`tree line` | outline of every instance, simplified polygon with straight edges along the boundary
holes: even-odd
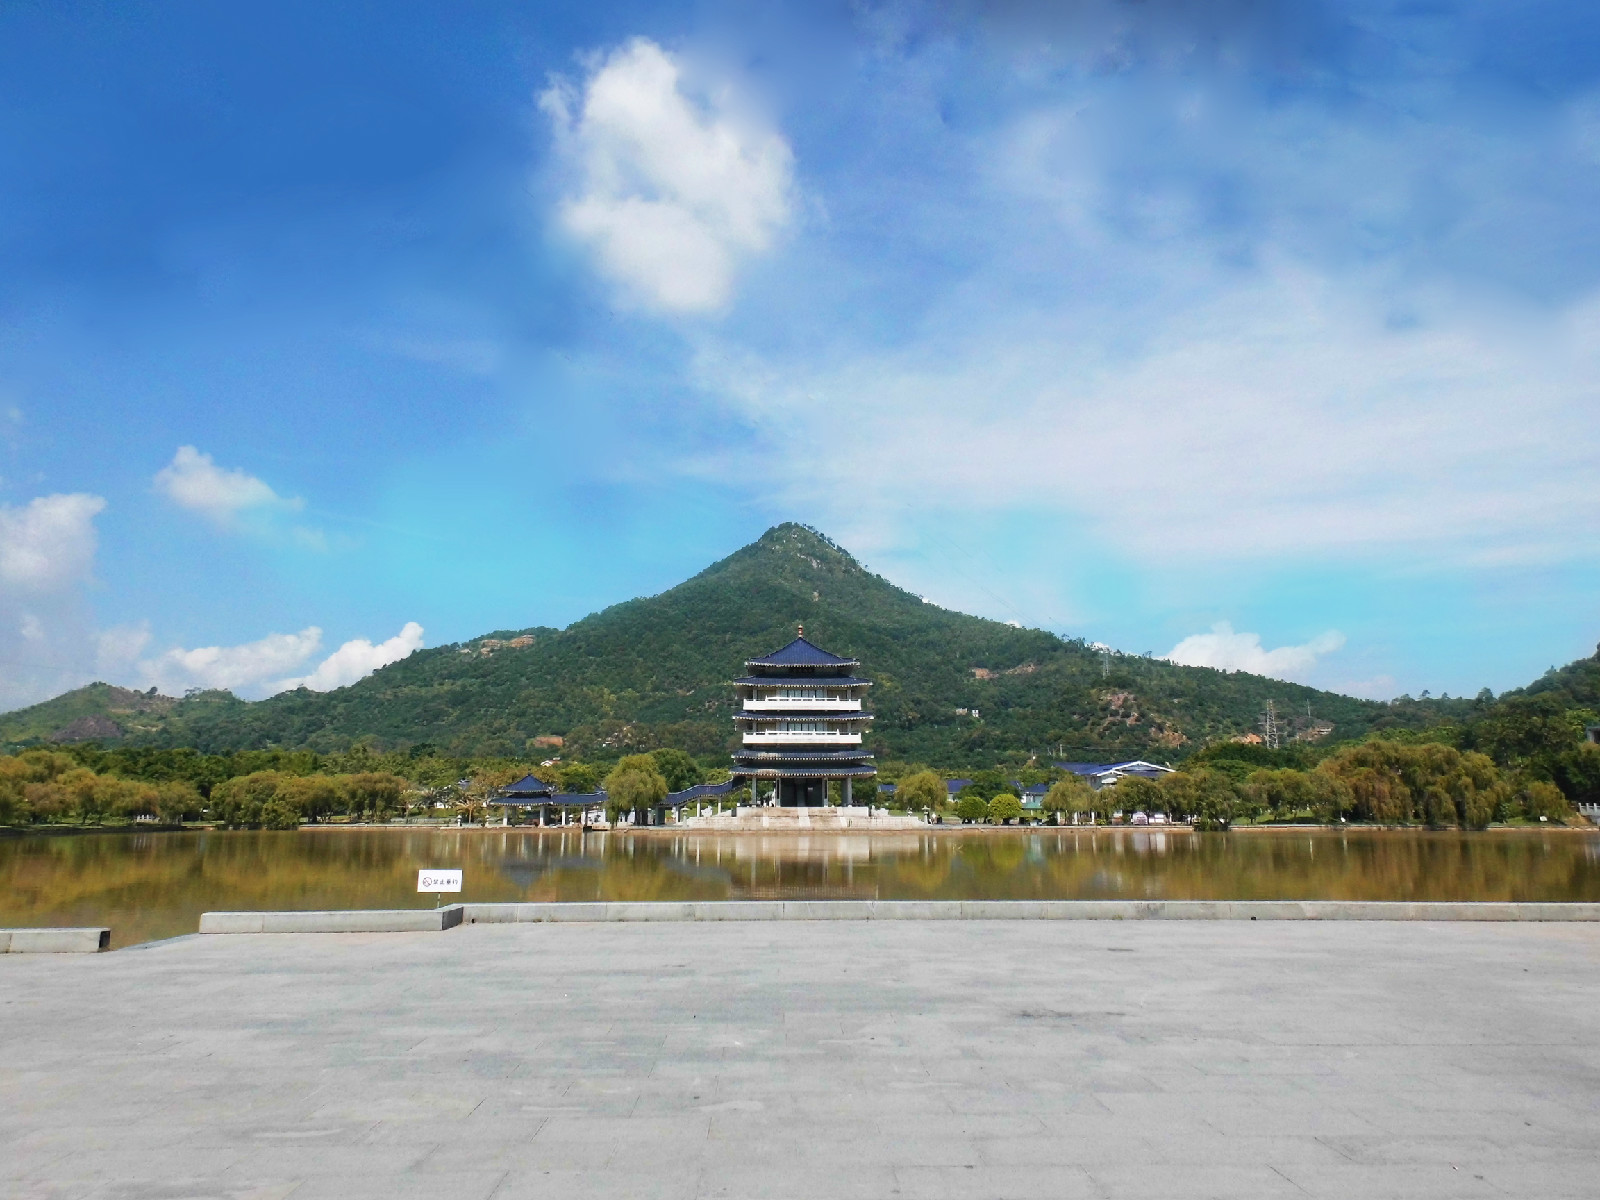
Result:
[[[81,746],[58,750],[31,750],[0,758],[0,825],[70,823],[85,825],[144,820],[170,825],[199,821],[227,828],[293,828],[303,823],[333,820],[379,822],[441,810],[472,822],[483,817],[505,785],[531,774],[564,793],[594,794],[607,779],[605,766],[579,762],[528,763],[504,760],[451,760],[430,753],[375,755],[361,747],[342,755],[265,751],[203,756],[187,750],[117,749]],[[642,759],[666,795],[717,776],[682,750],[666,749],[622,760],[632,766],[619,780],[638,773]]]
[[[1538,695],[1498,705],[1472,726],[1339,745],[1278,750],[1228,743],[1203,749],[1160,780],[1125,777],[1112,791],[1096,793],[1077,775],[1031,765],[1009,774],[998,767],[977,771],[958,795],[950,797],[944,775],[923,765],[884,762],[884,777],[899,779],[889,806],[972,822],[1010,823],[1026,819],[1019,788],[1047,782],[1042,816],[1057,822],[1070,813],[1159,812],[1211,829],[1267,819],[1484,828],[1495,822],[1564,821],[1574,816],[1572,801],[1600,795],[1600,749],[1583,738],[1585,714]],[[592,794],[603,787],[613,819],[660,805],[668,793],[729,775],[673,747],[623,757],[613,765],[580,762],[453,759],[425,745],[400,753],[377,754],[363,745],[333,756],[275,750],[204,756],[188,749],[100,748],[91,745],[0,756],[0,825],[65,822],[94,825],[110,820],[201,821],[229,828],[286,828],[318,820],[378,821],[442,810],[472,822],[484,816],[505,784],[530,773],[566,793]]]
[[[1043,817],[1058,822],[1073,814],[1164,813],[1177,820],[1193,819],[1199,829],[1225,829],[1240,821],[1301,820],[1482,829],[1496,822],[1565,821],[1576,815],[1563,788],[1525,765],[1505,770],[1486,753],[1437,742],[1404,743],[1383,738],[1342,746],[1305,767],[1259,765],[1237,757],[1195,757],[1157,780],[1129,775],[1110,788],[1095,792],[1084,778],[1058,771],[1045,780],[1004,780],[998,771],[979,772],[952,798],[944,776],[928,768],[913,768],[899,780],[893,804],[899,808],[953,817],[967,823],[1008,823],[1025,818],[1017,784],[1050,782],[1041,804]],[[1600,746],[1581,751],[1592,762],[1570,763],[1570,772],[1600,767]]]

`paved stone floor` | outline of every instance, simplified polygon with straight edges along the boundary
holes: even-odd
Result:
[[[485,1198],[560,1197],[1590,1197],[1600,1194],[1600,1049],[1596,1048],[1600,926],[1187,922],[790,922],[722,924],[475,926],[439,934],[198,936],[104,955],[0,958],[0,1195],[19,1197]]]

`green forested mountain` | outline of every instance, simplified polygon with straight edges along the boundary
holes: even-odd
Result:
[[[96,682],[25,709],[0,715],[0,740],[11,743],[52,740],[65,741],[94,740],[119,741],[131,735],[156,732],[162,728],[164,720],[180,702],[171,697],[158,695],[155,691],[141,692]]]
[[[278,747],[338,751],[361,739],[386,749],[429,743],[450,754],[547,754],[535,739],[561,737],[564,755],[602,758],[637,748],[678,746],[700,755],[721,754],[732,742],[730,681],[746,659],[786,644],[803,622],[807,637],[828,649],[861,658],[875,712],[874,748],[881,758],[915,759],[953,768],[1040,757],[1175,759],[1210,741],[1253,731],[1269,700],[1283,719],[1286,735],[1344,739],[1387,728],[1420,728],[1468,702],[1369,702],[1266,678],[1100,652],[1080,642],[941,609],[867,571],[828,539],[805,527],[786,523],[691,579],[659,595],[618,604],[567,627],[498,632],[468,642],[420,651],[348,687],[324,694],[301,690],[250,703],[223,692],[202,693],[119,722],[120,739],[102,727],[86,736],[146,745],[191,746],[207,752]],[[59,737],[52,713],[83,718],[98,695],[140,696],[99,684],[0,718],[0,742]]]

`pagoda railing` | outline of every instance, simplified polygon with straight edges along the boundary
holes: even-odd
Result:
[[[807,744],[860,745],[863,737],[858,733],[846,733],[830,731],[794,731],[776,730],[748,732],[743,734],[743,745],[798,745]]]
[[[862,710],[862,702],[858,699],[809,698],[788,697],[784,698],[754,698],[744,701],[744,711],[757,712],[777,712],[787,710],[798,710],[820,712],[856,712]]]

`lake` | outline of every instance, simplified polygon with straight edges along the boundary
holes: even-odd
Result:
[[[414,892],[419,869],[462,867],[466,901],[695,900],[796,898],[1175,899],[1286,899],[1600,901],[1600,831],[1499,831],[1484,833],[1375,830],[1255,830],[1218,834],[1136,829],[1017,829],[807,836],[709,833],[585,834],[573,829],[321,829],[286,832],[118,833],[0,838],[0,926],[110,925],[114,947],[195,932],[202,911],[238,909],[318,909],[432,906],[433,899]]]

